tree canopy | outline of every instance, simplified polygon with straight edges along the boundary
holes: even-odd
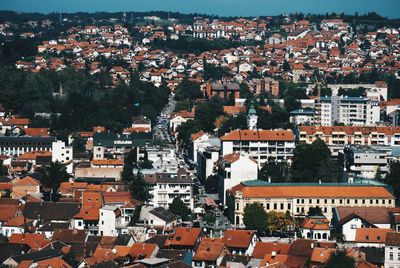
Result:
[[[267,213],[264,209],[262,205],[259,203],[252,203],[245,206],[244,211],[243,222],[247,229],[254,230],[258,232],[266,232],[267,230]]]
[[[174,214],[178,216],[183,219],[186,219],[189,214],[190,214],[190,210],[186,205],[179,197],[175,197],[172,202],[169,206],[169,210]]]
[[[311,144],[301,143],[297,145],[294,151],[293,161],[291,166],[292,182],[317,182],[320,180],[326,182],[338,181],[339,167],[337,162],[332,159],[330,150],[327,146],[324,141],[317,139]]]
[[[355,259],[350,256],[347,255],[345,250],[338,250],[332,254],[328,262],[326,267],[329,268],[354,268],[356,263],[355,264]]]

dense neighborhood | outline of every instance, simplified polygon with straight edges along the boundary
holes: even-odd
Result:
[[[24,14],[0,11],[0,267],[80,267],[269,267],[284,268],[319,267],[400,268],[400,30],[400,22],[381,17],[375,13],[351,16],[342,14],[313,15],[293,14],[248,18],[182,14],[165,12],[133,13],[78,13]]]

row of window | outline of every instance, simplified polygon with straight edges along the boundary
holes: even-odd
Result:
[[[315,204],[313,203],[320,204],[350,204],[352,200],[354,201],[354,204],[381,204],[392,204],[392,200],[389,199],[389,200],[383,199],[382,198],[380,203],[379,200],[381,199],[319,199],[315,199],[315,202],[313,202],[314,199],[298,199],[296,200],[297,204],[305,204],[306,200],[309,204]]]

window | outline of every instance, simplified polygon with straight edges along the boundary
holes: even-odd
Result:
[[[366,236],[366,240],[369,240],[369,236]]]
[[[277,203],[274,203],[274,210],[277,210]]]
[[[318,205],[320,202],[320,200],[319,199],[316,200],[317,202]]]
[[[373,200],[371,198],[370,203],[371,204],[373,204]]]
[[[383,198],[382,203],[383,204],[385,204],[385,200]]]
[[[366,202],[364,198],[362,201],[362,204],[365,204]]]
[[[239,203],[236,203],[236,210],[239,210]]]
[[[389,255],[389,260],[393,260],[393,252],[390,252]]]
[[[339,203],[342,204],[343,202],[343,200],[341,198]]]
[[[298,206],[296,209],[297,214],[298,213],[300,212],[300,208]]]
[[[350,199],[347,199],[347,204],[350,204]]]
[[[284,204],[282,202],[280,205],[280,210],[283,210],[284,208]]]
[[[358,200],[356,198],[355,200],[355,204],[358,204]]]
[[[287,206],[288,210],[291,210],[291,204],[289,202]]]
[[[379,204],[379,199],[376,199],[376,204]]]
[[[324,202],[326,205],[328,201],[327,200],[326,198],[324,201]]]
[[[305,200],[303,199],[301,199],[301,203],[304,204],[305,202]]]
[[[350,228],[353,229],[357,229],[357,225],[355,224],[351,224]]]
[[[332,199],[331,203],[332,201],[332,204],[335,204],[335,199]]]
[[[398,258],[396,259],[400,260],[400,252],[398,252]]]
[[[313,203],[312,202],[312,199],[309,199],[309,204]]]

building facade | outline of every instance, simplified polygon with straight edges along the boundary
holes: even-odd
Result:
[[[226,134],[220,138],[222,143],[221,155],[223,156],[234,153],[246,153],[258,162],[259,168],[266,162],[271,159],[278,161],[290,161],[293,156],[293,151],[295,147],[295,138],[293,132],[290,130],[236,130]]]
[[[332,212],[335,207],[344,205],[349,206],[384,207],[395,207],[395,196],[385,188],[386,185],[377,183],[375,184],[345,184],[332,184],[328,183],[322,184],[315,183],[305,184],[275,183],[269,183],[257,180],[253,181],[244,182],[230,189],[228,193],[228,207],[230,220],[238,227],[244,226],[243,221],[244,209],[247,204],[257,202],[263,205],[267,213],[272,210],[285,213],[287,211],[294,216],[302,216],[306,215],[311,207],[319,206],[327,219],[332,218]]]

